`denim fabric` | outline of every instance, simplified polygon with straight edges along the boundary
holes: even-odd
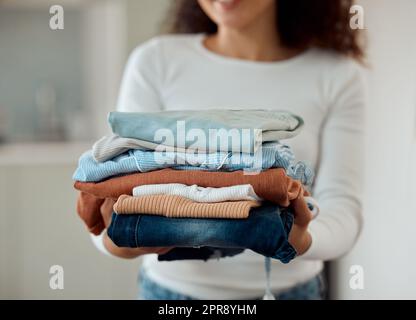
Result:
[[[326,285],[322,274],[319,274],[308,281],[300,284],[274,295],[277,300],[320,300],[325,299],[326,293]],[[141,268],[139,276],[139,299],[144,300],[197,300],[197,298],[171,290],[160,285],[148,277],[147,273]],[[263,298],[259,296],[248,299],[246,300],[259,300]]]
[[[294,179],[299,180],[305,185],[311,185],[313,177],[313,170],[303,162],[295,163],[293,153],[290,147],[280,143],[276,142],[274,143],[265,143],[255,154],[241,153],[229,153],[225,152],[202,154],[185,153],[175,152],[161,152],[137,149],[131,150],[105,162],[96,162],[91,151],[85,152],[79,159],[78,167],[73,176],[74,180],[85,182],[97,182],[116,175],[125,174],[136,172],[146,172],[169,167],[182,170],[234,171],[239,170],[263,170],[271,168],[284,168],[288,176]]]
[[[221,151],[245,152],[250,153],[255,152],[262,142],[283,140],[296,136],[302,128],[304,123],[302,118],[287,111],[255,110],[220,110],[204,110],[170,111],[146,113],[112,112],[108,115],[108,120],[113,132],[121,137],[138,139],[180,148],[191,148],[213,152]],[[231,133],[231,129],[236,137],[238,142],[228,139],[230,143],[225,146],[218,144],[219,140],[223,142],[230,136],[219,136],[223,138],[218,140],[219,130]]]
[[[164,254],[158,256],[158,260],[161,261],[189,260],[202,260],[206,261],[210,259],[217,259],[225,257],[231,257],[242,253],[245,249],[237,248],[221,248],[209,247],[205,246],[198,248],[174,248],[168,252]]]
[[[250,249],[265,256],[277,259],[286,264],[296,256],[296,250],[289,244],[288,235],[293,223],[293,214],[288,210],[266,201],[262,206],[251,210],[248,219],[205,219],[183,218],[168,218],[163,216],[123,214],[113,214],[111,223],[108,229],[108,235],[117,246],[122,247],[193,247],[206,246],[230,248],[239,248]]]

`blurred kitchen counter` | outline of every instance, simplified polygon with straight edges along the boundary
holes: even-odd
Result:
[[[42,165],[55,164],[76,165],[79,157],[81,154],[92,147],[93,142],[44,142],[40,143],[20,143],[0,144],[0,166],[21,165]]]

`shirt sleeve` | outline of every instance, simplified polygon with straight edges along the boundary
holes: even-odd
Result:
[[[96,248],[102,253],[108,256],[113,256],[107,249],[104,245],[103,240],[104,233],[107,231],[105,229],[101,234],[97,235],[91,234],[90,233],[91,239]]]
[[[331,260],[346,254],[354,245],[360,233],[362,225],[362,206],[364,155],[364,108],[366,99],[365,95],[366,89],[362,70],[356,63],[350,62],[347,67],[332,73],[344,80],[335,79],[329,87],[331,95],[329,110],[321,132],[321,146],[319,163],[313,193],[320,206],[320,215],[310,223],[309,230],[312,237],[312,243],[307,252],[299,258],[304,259]]]
[[[131,54],[127,62],[122,79],[117,104],[117,110],[124,112],[152,112],[162,110],[161,91],[163,78],[162,65],[162,54],[159,41],[155,38],[146,42],[135,49]]]

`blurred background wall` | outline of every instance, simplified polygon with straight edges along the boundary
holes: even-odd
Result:
[[[106,257],[96,250],[75,211],[76,192],[72,188],[71,178],[78,156],[89,147],[94,140],[109,131],[105,122],[107,112],[114,109],[123,68],[129,53],[134,47],[157,33],[171,0],[0,0],[0,141],[0,218],[0,298],[49,299],[134,299],[137,293],[136,280],[140,260],[128,261]],[[364,207],[365,225],[361,238],[351,253],[329,265],[331,297],[339,299],[362,298],[416,298],[416,243],[412,237],[416,219],[416,190],[414,183],[416,176],[416,62],[416,43],[414,39],[416,2],[410,0],[359,0],[365,11],[365,23],[369,40],[368,97],[366,151],[366,186]],[[54,31],[49,29],[49,6],[60,3],[65,9],[65,30]],[[49,285],[49,267],[56,264],[63,266],[65,274],[65,290],[50,290]],[[364,289],[352,290],[350,267],[359,265],[364,272]]]
[[[97,251],[75,210],[76,193],[72,186],[71,177],[80,154],[89,148],[94,140],[109,131],[105,121],[107,112],[114,109],[123,68],[129,53],[136,46],[156,34],[169,4],[170,0],[6,0],[0,2],[0,115],[0,148],[0,298],[51,299],[135,299],[137,295],[136,279],[140,260],[128,261],[107,257]],[[56,4],[64,7],[64,29],[52,31],[49,27],[49,7]],[[49,286],[49,268],[53,265],[61,265],[64,269],[64,290],[51,290]]]
[[[416,177],[416,42],[415,36],[416,24],[414,17],[416,10],[416,2],[411,0],[392,1],[388,0],[362,0],[357,2],[363,6],[365,14],[365,22],[368,35],[368,68],[367,72],[368,90],[366,153],[366,182],[364,198],[364,229],[356,246],[347,256],[331,264],[331,295],[336,298],[345,299],[416,299],[416,242],[413,237],[416,224],[416,189],[415,185]],[[352,276],[349,269],[355,265],[360,266],[364,272],[364,289],[351,290],[349,283]]]

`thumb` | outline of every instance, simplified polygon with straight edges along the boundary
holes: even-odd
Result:
[[[105,224],[106,228],[110,225],[111,221],[112,214],[113,210],[113,206],[115,202],[116,201],[110,198],[106,198],[102,204],[100,208],[100,211]]]
[[[311,221],[313,216],[311,211],[309,209],[304,199],[303,195],[300,195],[299,197],[293,200],[292,199],[291,205],[294,212],[294,224],[295,224],[302,227],[307,227],[310,222]]]

